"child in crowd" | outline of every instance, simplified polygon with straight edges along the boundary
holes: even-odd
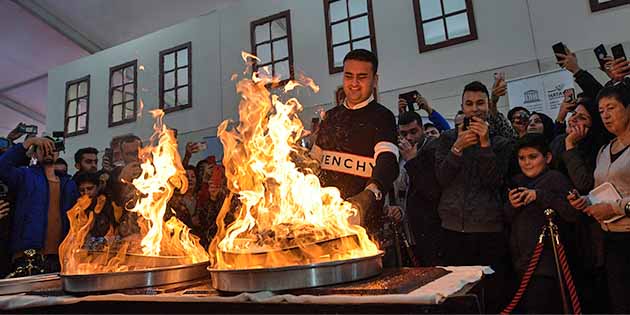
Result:
[[[528,134],[518,140],[516,149],[518,161],[521,173],[512,177],[506,208],[506,218],[511,227],[510,244],[514,266],[520,280],[526,270],[543,227],[547,222],[544,211],[552,208],[556,214],[554,221],[559,228],[560,238],[562,240],[568,225],[576,220],[577,211],[569,205],[566,196],[571,187],[567,178],[560,172],[548,168],[553,158],[544,135],[540,134]],[[562,307],[554,258],[548,234],[545,238],[545,245],[540,260],[526,291],[519,305],[521,313],[562,313]]]

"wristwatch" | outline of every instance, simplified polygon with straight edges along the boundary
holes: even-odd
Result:
[[[383,200],[382,199],[382,194],[380,190],[375,185],[371,184],[364,189],[370,191],[373,193],[376,200],[377,201]]]

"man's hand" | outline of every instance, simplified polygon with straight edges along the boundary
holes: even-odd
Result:
[[[407,108],[408,104],[406,100],[401,98],[399,98],[398,103],[398,110],[399,114],[401,114],[407,111]]]
[[[7,139],[13,142],[25,134],[21,132],[20,133],[19,128],[24,125],[21,121],[7,136]]]
[[[599,203],[594,205],[589,206],[584,209],[583,212],[599,221],[603,221],[608,219],[612,217],[616,214],[612,206],[608,203]]]
[[[483,120],[477,117],[472,117],[469,129],[477,135],[479,139],[479,143],[481,147],[485,148],[490,146],[489,132],[489,128],[487,123]]]
[[[490,104],[489,103],[491,114],[495,116],[498,112],[498,104],[500,97],[506,95],[507,91],[507,84],[505,80],[505,73],[495,73],[495,80],[492,89]]]
[[[417,104],[418,104],[420,109],[424,110],[430,116],[433,111],[433,110],[428,100],[421,95],[419,94],[417,94],[415,99]]]
[[[567,53],[565,54],[557,54],[555,55],[561,59],[557,63],[561,67],[569,71],[573,74],[577,73],[580,69],[575,53],[571,52],[569,48],[565,47]]]
[[[10,203],[9,202],[4,200],[0,200],[0,220],[1,220],[9,215],[10,205]]]
[[[38,147],[43,150],[44,156],[51,155],[55,152],[55,146],[52,140],[48,139],[49,138],[37,137],[31,137],[26,140],[23,144],[24,148],[27,150],[32,146],[34,145]]]
[[[458,128],[458,136],[455,142],[452,147],[457,149],[458,151],[462,151],[467,148],[479,143],[479,138],[477,134],[473,131],[469,129],[467,130],[463,130],[463,124],[460,124]]]
[[[575,148],[578,142],[585,138],[589,130],[589,128],[585,126],[580,125],[572,127],[570,127],[569,126],[567,135],[565,139],[565,143],[566,149],[567,151],[572,149]]]
[[[133,162],[124,166],[120,174],[120,179],[124,180],[126,182],[130,183],[134,180],[133,179],[137,178],[142,174],[142,170],[139,162]]]
[[[630,61],[629,61],[624,58],[620,58],[613,60],[610,64],[610,73],[612,76],[613,80],[618,82],[623,81],[624,77],[628,76],[630,73]]]
[[[402,208],[398,206],[387,206],[386,208],[386,212],[387,216],[394,220],[395,223],[400,224],[402,221],[403,215]]]
[[[364,226],[366,225],[367,214],[370,209],[376,206],[376,198],[374,195],[374,193],[368,190],[364,190],[359,193],[347,199],[358,211],[357,215],[349,218],[349,222],[352,224]]]
[[[411,145],[411,143],[404,138],[401,138],[399,142],[399,149],[401,156],[405,161],[409,161],[416,157],[417,155],[417,144]]]

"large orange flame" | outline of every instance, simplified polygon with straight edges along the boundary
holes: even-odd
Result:
[[[164,125],[162,119],[164,113],[160,110],[150,112],[155,116],[154,133],[150,141],[150,145],[142,149],[140,155],[146,159],[141,165],[142,174],[132,181],[139,197],[133,208],[124,210],[138,214],[139,235],[113,244],[105,244],[102,250],[92,251],[85,248],[86,240],[94,222],[94,217],[102,211],[107,201],[105,196],[99,196],[93,209],[87,211],[93,201],[88,197],[82,197],[68,213],[70,224],[70,232],[61,245],[59,249],[63,274],[79,274],[123,271],[163,266],[172,263],[181,264],[207,261],[209,257],[196,236],[190,234],[190,229],[174,216],[164,223],[164,216],[167,210],[167,204],[177,187],[184,194],[188,184],[185,171],[182,166],[173,132]],[[111,241],[114,232],[110,229],[106,238]],[[137,247],[140,251],[133,251]]]
[[[225,121],[218,127],[218,134],[224,147],[224,163],[229,188],[232,193],[226,200],[217,219],[218,231],[210,246],[213,267],[219,269],[265,268],[313,263],[370,256],[378,253],[377,245],[369,239],[364,228],[349,223],[348,219],[356,215],[357,210],[341,198],[339,190],[333,187],[322,187],[312,169],[305,166],[310,159],[296,144],[305,130],[297,114],[304,108],[295,97],[282,102],[279,96],[271,94],[267,86],[278,82],[278,78],[272,78],[266,68],[252,74],[251,79],[243,79],[236,86],[242,97],[239,107],[239,124],[231,128],[231,122]],[[285,92],[299,86],[309,86],[315,92],[319,89],[310,78],[300,78],[299,82],[289,82],[285,87]],[[224,220],[230,211],[236,219],[226,227]],[[244,52],[243,59],[258,58]]]

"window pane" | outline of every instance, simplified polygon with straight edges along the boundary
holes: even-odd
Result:
[[[115,88],[112,92],[112,104],[118,104],[122,102],[122,89],[120,86],[119,88]]]
[[[420,2],[420,6],[421,16],[423,21],[429,19],[444,15],[442,13],[442,12],[440,0],[416,0]]]
[[[85,98],[81,98],[83,99],[79,99],[78,104],[78,110],[77,114],[83,114],[87,112],[87,99]]]
[[[365,49],[371,51],[372,51],[371,47],[371,43],[369,38],[359,41],[355,42],[353,42],[353,49]]]
[[[367,12],[367,1],[365,0],[349,0],[348,4],[349,6],[350,16],[353,16]]]
[[[134,67],[133,66],[125,68],[124,73],[125,82],[133,82],[135,78],[134,72]]]
[[[444,6],[445,14],[448,14],[453,12],[460,11],[466,9],[466,5],[465,0],[443,0]]]
[[[74,116],[76,115],[77,105],[77,101],[72,101],[68,103],[68,116]]]
[[[173,71],[169,72],[164,74],[164,89],[170,89],[174,87],[175,81],[175,72]]]
[[[281,59],[288,57],[288,39],[282,39],[284,40],[274,41],[273,44],[273,49],[274,57],[276,60]]]
[[[280,80],[285,80],[290,78],[290,70],[288,60],[284,61],[274,64],[275,76],[279,77]]]
[[[186,68],[182,69],[179,69],[177,72],[177,86],[187,85],[188,83],[188,69],[190,68]]]
[[[443,18],[435,21],[423,24],[424,36],[425,40],[425,44],[429,45],[441,42],[446,40],[445,29],[444,30]]]
[[[369,17],[365,16],[360,18],[352,19],[351,22],[352,37],[353,39],[371,35],[370,34],[369,29],[368,18]]]
[[[68,86],[67,94],[67,98],[68,100],[72,99],[76,99],[77,97],[76,93],[77,87],[77,85],[75,84]]]
[[[86,121],[87,115],[82,115],[78,117],[78,124],[77,131],[81,131],[86,129]]]
[[[173,69],[175,65],[175,59],[174,61],[175,55],[175,53],[169,53],[171,54],[164,55],[164,65],[163,69],[164,71],[168,71]]]
[[[76,117],[70,117],[72,118],[68,118],[67,131],[68,133],[72,133],[76,131]]]
[[[189,65],[188,64],[188,49],[184,49],[177,52],[177,67],[181,67]]]
[[[111,82],[111,86],[117,86],[122,85],[122,71],[119,70],[112,73]]]
[[[343,45],[337,46],[333,48],[334,62],[334,66],[337,67],[342,67],[343,65],[343,60],[345,56],[350,50],[350,44],[345,44],[347,45]]]
[[[330,3],[329,9],[330,21],[333,22],[343,19],[348,18],[347,13],[346,0],[339,0],[334,2]]]
[[[135,93],[133,83],[131,83],[124,86],[124,99],[125,101],[132,100],[135,98]]]
[[[178,106],[187,105],[188,103],[188,87],[182,87],[184,88],[179,88],[177,91],[177,104]]]
[[[173,90],[174,91],[169,91],[164,93],[164,107],[166,108],[170,108],[174,106],[175,102],[175,91]]]
[[[88,91],[88,85],[87,81],[84,81],[79,83],[78,97],[82,97],[87,95]]]
[[[286,19],[284,18],[280,18],[282,19],[278,19],[271,22],[271,27],[272,37],[273,39],[287,36],[287,32]]]
[[[266,24],[256,26],[255,29],[255,43],[257,44],[266,41],[270,40],[269,25],[268,23],[264,23]]]
[[[118,106],[113,106],[112,110],[113,110],[112,116],[112,120],[113,122],[117,122],[122,120],[122,110],[123,106],[121,105],[116,105]]]
[[[349,41],[349,34],[348,23],[346,22],[342,22],[337,24],[332,25],[332,44],[340,43],[342,42]]]
[[[257,45],[256,51],[257,57],[261,60],[259,64],[265,64],[271,62],[271,48],[270,44],[266,44],[258,46]]]
[[[130,102],[125,103],[125,119],[128,119],[133,118],[134,114],[134,102],[132,101]]]
[[[468,21],[467,13],[464,13],[446,18],[446,23],[448,31],[448,35],[449,39],[469,35],[470,33]]]

